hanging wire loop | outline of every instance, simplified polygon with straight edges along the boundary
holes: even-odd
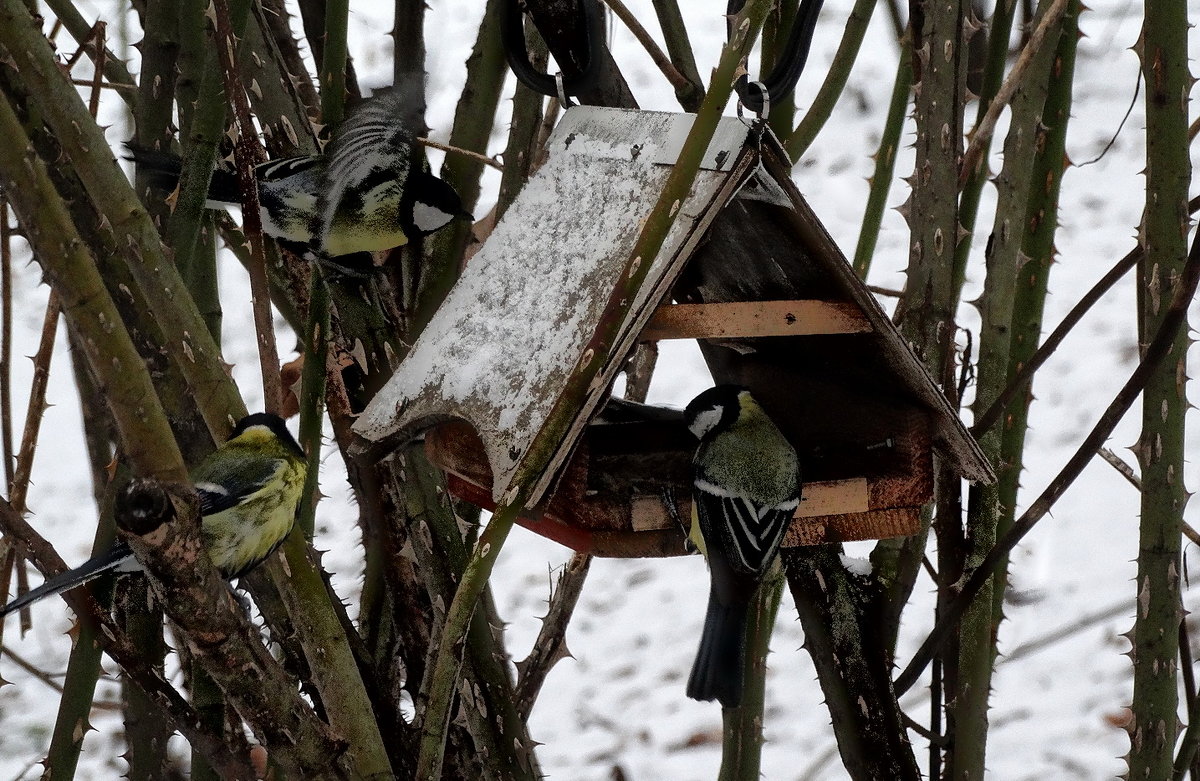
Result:
[[[823,0],[802,0],[788,37],[784,53],[766,78],[754,82],[746,75],[742,75],[734,85],[741,103],[748,109],[761,116],[769,111],[769,106],[786,98],[793,90],[805,66]],[[730,0],[727,7],[730,18],[739,13],[746,0]]]
[[[502,4],[500,25],[502,42],[510,68],[521,82],[538,93],[552,97],[570,95],[577,96],[594,87],[598,79],[602,49],[604,45],[604,27],[600,5],[596,0],[579,0],[581,22],[584,26],[584,38],[586,47],[581,56],[574,56],[570,58],[582,68],[578,73],[553,76],[538,71],[531,63],[525,41],[522,6],[519,0],[506,0]]]

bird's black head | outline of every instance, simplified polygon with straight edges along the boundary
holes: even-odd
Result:
[[[406,233],[411,231],[412,235],[429,235],[439,230],[457,218],[473,219],[472,215],[464,209],[459,195],[447,182],[427,172],[415,172],[407,186],[411,201],[405,227]]]
[[[268,429],[290,450],[300,458],[306,458],[306,454],[292,435],[281,417],[271,413],[262,412],[249,415],[238,421],[228,439],[232,440],[252,427],[261,426]]]
[[[740,413],[740,406],[739,394],[747,391],[746,387],[730,384],[722,384],[713,387],[696,396],[687,406],[684,413],[685,423],[697,439],[702,439],[728,427],[736,421]]]

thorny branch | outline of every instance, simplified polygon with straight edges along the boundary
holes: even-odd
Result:
[[[1036,524],[1043,518],[1101,448],[1117,424],[1138,396],[1149,377],[1168,354],[1180,329],[1186,321],[1186,313],[1200,279],[1200,231],[1198,231],[1192,245],[1178,290],[1161,322],[1161,326],[1143,354],[1142,360],[1074,454],[1051,483],[997,543],[975,570],[966,575],[957,595],[939,616],[937,624],[915,654],[909,664],[895,680],[895,692],[900,695],[912,686],[942,644],[952,633],[977,592],[989,579],[998,565]]]
[[[542,626],[527,658],[516,664],[519,676],[516,686],[517,710],[523,718],[528,718],[545,678],[556,663],[570,655],[565,642],[566,628],[580,595],[590,566],[591,556],[583,553],[575,553],[565,566],[551,597],[547,614],[542,620]]]
[[[1045,340],[1034,355],[1019,370],[1006,388],[986,411],[978,417],[971,429],[972,436],[978,437],[997,422],[1007,407],[1032,379],[1037,370],[1044,364],[1088,311],[1131,269],[1137,266],[1145,251],[1139,246],[1128,253],[1121,259],[1083,296]],[[1200,196],[1191,200],[1188,205],[1189,213],[1194,215],[1200,208]]]
[[[963,155],[960,170],[959,187],[963,187],[979,163],[980,158],[995,129],[996,123],[1002,110],[1012,99],[1022,84],[1025,75],[1040,49],[1047,33],[1057,25],[1067,7],[1067,0],[1054,0],[1031,34],[1018,60],[1011,70],[1007,79],[994,98],[983,118],[970,134],[970,142]]]
[[[264,154],[255,134],[247,96],[242,84],[236,53],[237,41],[234,35],[229,0],[214,0],[217,42],[226,94],[232,104],[235,139],[235,158],[241,194],[244,230],[250,244],[252,261],[248,267],[266,412],[279,413],[282,408],[282,390],[279,360],[271,314],[271,308],[255,166],[262,161]]]

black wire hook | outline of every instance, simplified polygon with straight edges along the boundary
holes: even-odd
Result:
[[[582,57],[576,60],[582,64],[582,70],[579,74],[553,76],[539,72],[530,62],[524,36],[523,13],[519,0],[506,0],[502,4],[500,24],[502,41],[510,68],[521,82],[538,93],[553,97],[577,96],[595,85],[599,74],[600,53],[604,44],[604,27],[598,2],[594,0],[579,0],[587,48]]]
[[[819,13],[824,0],[802,0],[790,31],[784,54],[766,78],[752,82],[747,75],[742,75],[735,84],[735,88],[743,105],[758,114],[765,114],[764,108],[785,98],[794,88],[805,66]],[[746,0],[729,0],[727,8],[730,17],[739,14]],[[765,99],[762,89],[765,85]]]

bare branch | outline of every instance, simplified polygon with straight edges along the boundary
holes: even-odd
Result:
[[[550,599],[547,614],[542,620],[542,626],[527,658],[516,664],[519,675],[516,687],[517,710],[523,718],[528,718],[541,687],[548,673],[559,660],[571,656],[565,644],[565,632],[590,568],[591,555],[576,552],[566,564]]]
[[[971,132],[969,144],[963,155],[960,168],[959,184],[962,188],[980,162],[983,150],[990,140],[1001,112],[1012,99],[1021,85],[1030,66],[1034,61],[1048,32],[1057,26],[1067,6],[1067,0],[1054,0],[1031,34],[1017,62],[990,105],[986,114]]]
[[[1193,296],[1200,277],[1200,231],[1194,240],[1175,296],[1153,340],[1146,349],[1139,364],[1074,454],[1051,483],[992,549],[976,569],[967,575],[958,596],[946,606],[934,628],[903,671],[894,681],[898,696],[910,688],[945,640],[953,631],[977,592],[991,577],[996,567],[1037,523],[1044,517],[1099,450],[1137,397],[1150,376],[1168,354],[1186,318],[1187,307]]]
[[[699,85],[691,81],[678,70],[670,59],[636,17],[621,0],[602,0],[626,26],[642,46],[678,94],[695,92],[700,89]]]

